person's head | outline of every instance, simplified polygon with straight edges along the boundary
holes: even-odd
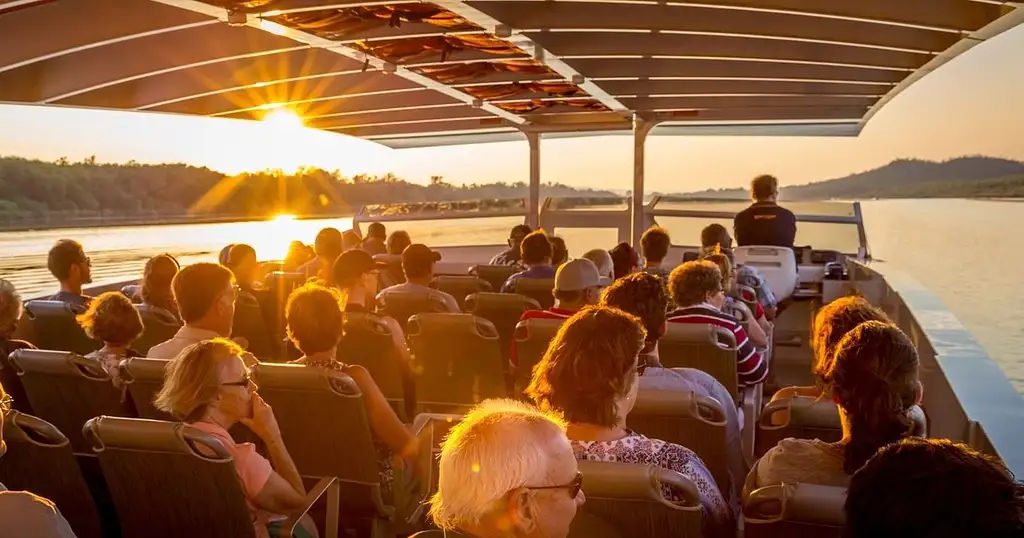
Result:
[[[722,275],[722,285],[725,290],[730,290],[734,287],[736,275],[733,269],[733,259],[722,251],[706,255],[704,259],[714,263],[719,269]]]
[[[558,236],[551,236],[549,239],[552,249],[552,265],[557,267],[567,262],[569,257],[566,243],[565,243],[564,239]]]
[[[228,244],[223,247],[220,251],[218,255],[218,263],[221,265],[227,266],[228,262],[228,258],[230,251],[234,244]]]
[[[216,416],[220,424],[226,427],[240,420],[252,417],[252,395],[258,387],[252,381],[241,357],[244,351],[239,345],[227,339],[219,338],[193,344],[185,348],[167,365],[164,375],[164,384],[153,401],[157,408],[172,415],[175,419],[186,422],[194,422],[211,415]]]
[[[920,402],[923,388],[919,380],[919,364],[918,353],[910,339],[894,324],[877,321],[868,321],[859,325],[844,336],[840,341],[831,367],[827,374],[832,380],[833,397],[840,409],[840,416],[849,440],[844,447],[844,470],[850,475],[859,468],[880,448],[909,434],[914,426],[909,414],[912,407]]]
[[[227,261],[224,265],[230,269],[234,275],[236,280],[241,286],[248,287],[255,281],[259,279],[260,266],[255,249],[249,245],[245,244],[234,244],[229,251]]]
[[[576,313],[562,325],[533,372],[526,394],[543,409],[561,412],[569,422],[591,424],[607,428],[625,425],[626,417],[634,405],[638,388],[638,357],[645,344],[646,332],[640,319],[618,309],[605,306],[588,306]]]
[[[310,260],[309,249],[300,241],[291,241],[288,248],[282,268],[285,271],[294,271],[302,265],[306,263]]]
[[[588,304],[597,304],[600,298],[601,289],[609,284],[610,280],[601,276],[595,264],[588,259],[575,259],[560,266],[556,271],[553,293],[558,307],[567,310],[577,310]]]
[[[145,266],[139,292],[142,302],[163,308],[171,309],[176,313],[177,308],[175,304],[171,287],[173,279],[180,269],[177,260],[169,254],[160,254],[149,259]]]
[[[386,228],[384,224],[379,222],[370,223],[367,229],[367,237],[369,238],[378,239],[382,241],[386,240],[387,236]]]
[[[996,458],[979,452],[967,446],[944,439],[907,438],[882,448],[852,477],[847,491],[845,537],[850,538],[902,537],[953,538],[1018,538],[1024,535],[1024,483],[1016,482],[1008,469]]]
[[[556,414],[545,412],[522,402],[505,399],[483,401],[451,429],[442,446],[439,462],[438,489],[430,501],[430,514],[437,527],[448,530],[460,530],[480,536],[513,536],[519,538],[565,538],[578,507],[585,502],[578,465],[565,432],[565,422]]]
[[[316,255],[328,260],[334,260],[340,255],[343,250],[342,233],[335,228],[328,227],[319,231],[315,239],[314,248]]]
[[[421,281],[429,282],[433,278],[435,265],[441,258],[441,254],[422,244],[414,244],[407,247],[402,253],[402,268],[408,280],[416,282]]]
[[[671,239],[667,231],[661,227],[654,226],[645,231],[641,238],[641,248],[644,259],[649,263],[661,263],[667,255],[671,246]]]
[[[669,290],[674,303],[680,307],[687,307],[707,302],[716,308],[721,308],[725,301],[725,290],[722,284],[723,280],[721,271],[715,263],[707,260],[700,260],[687,262],[677,267],[670,275]]]
[[[210,263],[197,263],[185,267],[173,277],[172,286],[179,314],[185,324],[212,330],[225,337],[230,336],[232,328],[237,291],[233,274],[225,267]]]
[[[14,285],[10,282],[4,279],[0,279],[0,339],[5,339],[10,338],[17,328],[18,323],[23,313],[23,304],[21,298]]]
[[[890,322],[888,316],[880,309],[872,305],[864,297],[854,296],[845,296],[821,307],[814,318],[811,345],[814,355],[812,371],[819,386],[826,388],[832,383],[828,373],[832,366],[834,355],[840,341],[845,335],[862,323],[868,321]]]
[[[635,250],[630,244],[623,242],[614,247],[609,253],[613,261],[614,274],[614,278],[618,279],[636,271],[639,267],[639,256]]]
[[[509,247],[517,251],[520,251],[520,246],[526,236],[532,233],[533,231],[531,227],[525,224],[520,224],[513,227],[509,234],[508,243]]]
[[[89,337],[101,341],[107,346],[116,347],[127,347],[142,334],[144,327],[140,314],[129,298],[117,291],[103,293],[91,301],[86,311],[75,318],[78,323]]]
[[[602,292],[601,305],[616,308],[638,317],[641,321],[646,331],[646,339],[644,351],[650,351],[654,345],[667,329],[667,315],[668,297],[661,279],[655,275],[643,272],[638,272],[626,276],[616,281]]]
[[[409,234],[405,231],[400,230],[391,233],[387,240],[387,253],[393,255],[401,255],[408,246],[412,244]]]
[[[522,262],[527,265],[546,265],[551,264],[553,253],[553,249],[550,241],[544,230],[537,230],[527,235],[522,241],[520,245],[520,250]]]
[[[305,356],[334,350],[342,337],[342,310],[340,304],[341,298],[336,290],[315,284],[309,283],[293,291],[287,301],[285,314],[287,323],[287,337]]]
[[[362,240],[357,232],[353,230],[347,230],[342,235],[342,245],[343,251],[346,251],[359,248],[362,244]]]
[[[591,260],[598,269],[600,275],[611,280],[615,279],[614,263],[609,252],[603,249],[593,249],[583,254],[582,258]]]
[[[778,194],[778,180],[773,176],[765,174],[766,175],[760,175],[754,178],[751,183],[751,195],[753,200],[757,202],[776,201]]]
[[[85,253],[81,244],[73,240],[63,239],[57,241],[48,252],[47,267],[51,274],[61,283],[77,288],[92,282],[91,269],[91,260]]]
[[[707,226],[701,231],[701,243],[702,249],[712,248],[718,246],[723,250],[727,250],[732,248],[732,239],[726,227],[720,224],[715,223]]]
[[[347,304],[349,300],[366,301],[375,296],[377,292],[377,278],[376,271],[384,265],[375,262],[370,254],[360,249],[354,249],[345,252],[336,260],[333,266],[333,275],[334,283],[343,293],[343,301]]]

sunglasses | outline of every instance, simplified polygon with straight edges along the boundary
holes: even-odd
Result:
[[[0,415],[6,415],[11,411],[13,407],[13,403],[14,399],[10,394],[5,394],[0,400]]]
[[[533,487],[528,487],[525,489],[536,490],[563,489],[569,490],[570,498],[575,499],[579,494],[582,488],[583,481],[583,477],[582,473],[578,471],[574,479],[570,482],[566,484],[549,486]]]
[[[220,384],[223,386],[233,386],[248,387],[250,386],[255,387],[256,385],[254,380],[248,370],[243,373],[243,377],[240,381],[230,382],[225,382]]]

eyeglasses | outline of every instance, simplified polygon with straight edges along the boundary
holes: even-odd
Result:
[[[220,384],[223,386],[227,386],[256,387],[256,384],[252,377],[250,372],[248,370],[243,373],[243,380],[232,382],[226,382]]]
[[[10,394],[5,394],[0,400],[0,414],[5,415],[11,411],[13,407],[13,403],[14,399]]]
[[[582,473],[578,471],[574,479],[570,482],[566,484],[549,486],[527,487],[524,489],[537,490],[560,489],[567,489],[571,498],[575,499],[579,494],[582,488],[583,478]]]

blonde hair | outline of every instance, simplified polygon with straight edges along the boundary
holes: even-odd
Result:
[[[86,311],[76,317],[76,321],[90,338],[96,339],[108,344],[119,346],[131,344],[142,334],[144,327],[140,314],[130,300],[120,292],[112,291],[103,293],[91,301]]]
[[[14,332],[21,317],[23,312],[23,304],[20,296],[12,283],[4,279],[0,279],[0,337],[7,338]]]
[[[206,410],[206,406],[213,401],[219,389],[219,370],[223,361],[244,354],[244,349],[229,339],[218,338],[204,341],[188,346],[169,362],[165,372],[163,386],[153,401],[157,408],[184,422],[193,422],[202,417]]]
[[[440,456],[438,489],[430,501],[430,514],[438,528],[451,529],[478,524],[508,492],[522,487],[541,483],[550,472],[551,458],[546,436],[554,428],[565,439],[567,451],[570,447],[564,433],[567,424],[559,415],[543,411],[526,403],[509,399],[493,399],[482,402],[467,414],[446,436]]]

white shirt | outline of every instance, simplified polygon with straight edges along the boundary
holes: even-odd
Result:
[[[184,349],[193,344],[203,341],[222,337],[221,335],[213,331],[186,326],[179,329],[175,336],[168,340],[152,347],[148,352],[147,358],[169,360],[174,358]]]
[[[386,299],[386,295],[393,292],[427,292],[431,298],[435,299],[444,303],[450,312],[457,313],[461,312],[457,302],[453,296],[445,292],[419,284],[408,282],[392,286],[381,291],[377,296],[377,302],[380,303],[382,299]]]

